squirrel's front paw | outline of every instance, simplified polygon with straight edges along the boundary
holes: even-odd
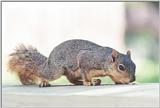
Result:
[[[44,81],[42,81],[39,85],[39,87],[50,87],[51,86],[48,82]]]
[[[99,79],[93,79],[92,82],[93,87],[94,86],[99,85],[101,84],[101,80]]]

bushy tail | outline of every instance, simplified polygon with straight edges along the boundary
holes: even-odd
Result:
[[[9,56],[8,66],[8,70],[11,72],[13,72],[17,74],[20,80],[24,85],[33,84],[35,83],[33,77],[29,77],[34,74],[35,75],[40,76],[38,75],[40,70],[40,66],[44,64],[47,59],[47,58],[38,52],[37,49],[36,49],[31,46],[29,46],[27,47],[22,44],[20,44],[20,45],[16,47],[15,52],[11,53]]]

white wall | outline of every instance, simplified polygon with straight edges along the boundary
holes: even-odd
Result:
[[[124,2],[3,2],[2,5],[2,62],[3,60],[2,69],[2,77],[3,83],[12,83],[12,76],[6,72],[6,63],[8,54],[12,52],[16,45],[20,43],[29,44],[35,46],[41,52],[45,55],[48,56],[52,49],[57,45],[62,42],[66,40],[78,38],[81,39],[86,39],[94,42],[100,45],[109,46],[118,50],[118,51],[122,51],[124,47],[123,42],[123,38],[125,26],[125,19]]]

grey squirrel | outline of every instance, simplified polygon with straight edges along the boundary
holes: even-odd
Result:
[[[98,79],[92,79],[93,77],[108,76],[117,84],[127,84],[131,82],[135,81],[135,72],[136,66],[132,60],[131,59],[131,52],[127,50],[127,54],[123,54],[109,47],[104,47],[96,44],[87,40],[73,39],[74,40],[69,40],[62,43],[54,48],[52,52],[50,54],[48,58],[43,55],[37,51],[38,50],[32,47],[27,47],[23,45],[23,44],[16,48],[15,52],[14,52],[9,55],[8,68],[11,72],[15,72],[19,76],[20,80],[24,85],[35,84],[40,86],[41,87],[46,87],[50,86],[49,81],[53,81],[59,78],[63,75],[67,77],[67,78],[72,84],[79,85],[84,85],[88,86],[93,85],[100,85],[102,80]]]

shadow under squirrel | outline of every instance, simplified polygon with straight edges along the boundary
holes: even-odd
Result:
[[[41,87],[45,87],[50,86],[49,81],[52,81],[57,79],[63,75],[65,75],[70,82],[76,85],[88,85],[86,86],[95,85],[100,85],[101,81],[100,79],[92,79],[93,77],[108,76],[117,84],[127,84],[131,82],[135,81],[135,70],[136,66],[135,65],[131,59],[131,54],[128,50],[126,55],[118,52],[118,51],[109,47],[103,47],[96,44],[92,42],[85,40],[73,39],[75,40],[70,40],[66,41],[55,47],[51,53],[50,54],[48,58],[43,55],[40,53],[34,48],[30,46],[26,48],[23,44],[17,47],[17,49],[13,53],[9,55],[8,67],[11,72],[15,72],[19,76],[20,80],[24,85],[35,84],[39,85]]]

